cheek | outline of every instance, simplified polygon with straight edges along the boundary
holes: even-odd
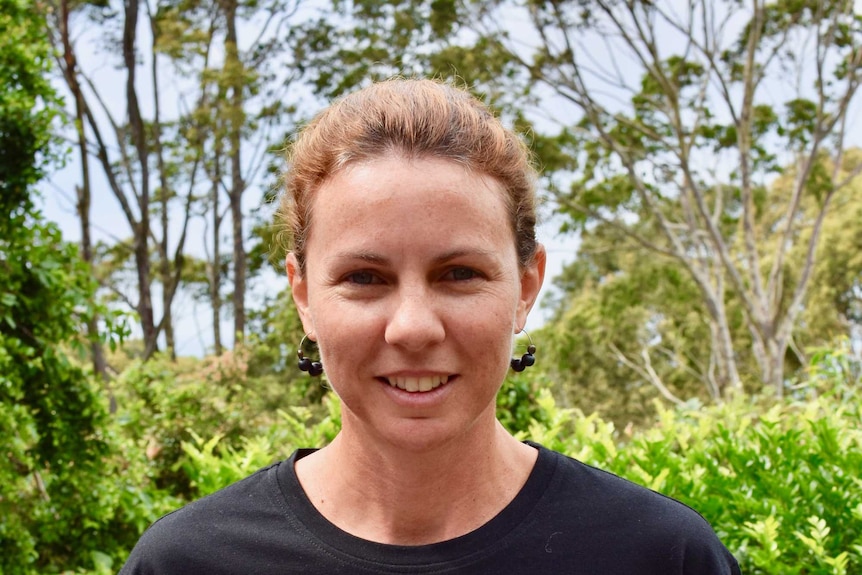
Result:
[[[327,313],[323,318],[319,315],[315,317],[315,327],[317,331],[318,344],[323,355],[340,359],[352,357],[361,345],[369,341],[368,329],[358,318],[347,316],[339,317],[335,314]]]
[[[475,308],[467,313],[455,315],[458,319],[451,325],[450,334],[459,345],[475,357],[474,361],[479,363],[487,369],[496,371],[498,367],[508,365],[512,348],[514,323],[512,310],[508,308],[493,311],[487,310],[478,313]]]
[[[382,339],[382,322],[378,314],[371,311],[368,306],[349,304],[338,298],[325,297],[317,299],[312,298],[311,314],[324,367],[332,380],[338,381],[355,374],[372,353],[374,345]]]

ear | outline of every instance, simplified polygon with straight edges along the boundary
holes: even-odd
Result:
[[[299,315],[305,332],[310,339],[314,339],[314,330],[308,303],[308,283],[306,278],[301,272],[298,260],[293,252],[289,252],[286,257],[285,263],[285,267],[291,289],[291,294]]]
[[[520,287],[520,296],[517,309],[516,318],[516,327],[518,331],[524,327],[529,313],[536,301],[544,281],[546,262],[546,251],[543,245],[538,244],[535,255],[531,263],[521,272]]]

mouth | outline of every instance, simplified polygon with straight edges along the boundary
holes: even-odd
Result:
[[[450,382],[456,376],[450,375],[435,375],[433,376],[411,377],[382,377],[377,379],[393,387],[400,389],[409,393],[421,393],[430,391],[435,389]]]

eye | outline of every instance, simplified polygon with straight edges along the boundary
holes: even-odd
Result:
[[[368,271],[357,271],[349,274],[345,276],[345,280],[350,283],[358,285],[371,285],[376,283],[380,283],[380,279],[374,274]]]
[[[480,273],[473,269],[465,267],[457,267],[451,269],[445,274],[444,279],[455,281],[468,281],[480,277]]]

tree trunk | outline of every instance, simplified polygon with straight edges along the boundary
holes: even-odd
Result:
[[[210,166],[212,225],[213,252],[209,265],[209,281],[214,341],[214,352],[217,356],[224,352],[221,330],[221,312],[222,308],[221,291],[221,230],[222,216],[220,208],[220,190],[222,174],[223,145],[220,115],[217,108],[213,121],[213,157]],[[220,87],[217,102],[223,101],[223,89]]]
[[[69,87],[75,102],[75,126],[81,163],[82,186],[76,186],[76,209],[81,229],[80,251],[82,259],[86,262],[92,273],[93,261],[90,219],[91,193],[88,152],[84,126],[85,120],[85,106],[80,84],[77,77],[77,64],[72,50],[68,24],[70,14],[69,1],[65,0],[60,5],[60,17],[59,24],[65,64],[64,70]],[[94,371],[104,382],[108,383],[107,364],[98,334],[98,317],[91,317],[87,323],[87,329]],[[111,413],[116,412],[116,401],[109,387],[106,386]]]
[[[742,390],[741,380],[738,371],[731,332],[723,302],[719,306],[720,313],[717,322],[717,340],[712,342],[717,355],[718,378],[717,382],[721,396],[726,397],[730,392]]]
[[[169,353],[172,361],[176,361],[176,350],[173,327],[172,306],[173,296],[175,292],[169,252],[169,217],[168,213],[171,196],[170,184],[168,180],[162,144],[162,135],[158,65],[158,53],[154,46],[160,33],[155,18],[150,14],[150,20],[153,43],[151,71],[151,76],[153,84],[154,116],[153,127],[155,134],[153,138],[159,175],[159,201],[161,205],[160,219],[162,235],[159,245],[163,316],[160,325],[165,335],[166,349]]]
[[[243,98],[244,75],[243,65],[239,58],[236,20],[237,4],[236,0],[225,0],[226,28],[225,48],[226,58],[226,66],[230,90],[230,110],[228,127],[230,148],[231,182],[229,193],[229,199],[232,222],[234,288],[233,297],[234,319],[234,333],[237,344],[244,340],[245,318],[244,300],[245,296],[246,257],[243,232],[242,198],[245,186],[242,175],[241,150],[241,134],[244,123]]]
[[[233,305],[234,309],[234,334],[236,338],[236,343],[241,343],[244,339],[245,315],[244,304],[246,265],[246,256],[243,239],[243,231],[241,201],[241,192],[230,196],[233,234],[233,258],[234,280]]]
[[[223,346],[221,332],[221,308],[222,304],[220,294],[221,277],[220,272],[220,261],[221,257],[220,250],[220,232],[221,216],[219,212],[219,199],[220,167],[221,154],[217,136],[214,152],[213,171],[211,178],[212,184],[212,203],[213,225],[213,253],[209,270],[209,279],[214,341],[214,353],[220,356],[223,352]]]
[[[173,291],[171,286],[173,277],[168,249],[168,221],[167,212],[168,206],[167,191],[163,188],[161,193],[163,237],[161,243],[160,272],[162,287],[162,295],[163,317],[160,324],[165,335],[165,341],[166,349],[169,353],[172,361],[176,361],[176,350],[173,326],[172,308]]]
[[[149,208],[149,170],[148,161],[149,153],[144,124],[139,108],[135,84],[136,64],[136,54],[135,47],[139,5],[137,0],[124,0],[125,16],[122,43],[123,60],[127,71],[126,92],[129,124],[131,131],[132,141],[137,153],[140,172],[140,187],[138,196],[139,220],[133,227],[134,239],[134,251],[139,291],[138,312],[143,333],[144,347],[144,359],[149,358],[157,349],[158,332],[155,326],[151,292],[151,277],[149,247]]]
[[[776,398],[782,399],[784,390],[783,379],[785,352],[788,346],[787,342],[783,342],[776,338],[773,338],[767,342],[767,363],[763,375],[763,381],[772,387]]]

